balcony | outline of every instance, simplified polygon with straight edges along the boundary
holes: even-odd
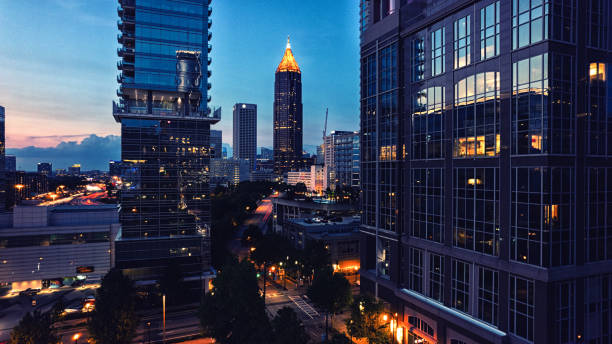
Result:
[[[210,103],[212,99],[211,95],[208,95],[207,98],[207,102]]]
[[[209,58],[208,56],[207,61],[208,66],[210,66],[212,62],[212,60],[210,56]]]
[[[212,14],[212,7],[209,6],[208,9],[208,16],[210,17]]]
[[[130,71],[134,71],[134,64],[126,61],[118,61],[117,64],[117,69],[120,70]]]
[[[210,31],[208,31],[208,41],[211,41],[212,37],[212,32]]]
[[[117,37],[118,43],[123,44],[126,42],[133,42],[135,38],[134,33],[124,32],[123,33],[117,34]]]
[[[119,57],[132,56],[134,55],[134,49],[123,47],[117,49],[117,53]]]
[[[135,0],[120,0],[119,2],[122,7],[125,8],[134,8],[135,6]]]
[[[212,73],[213,72],[209,69],[208,71],[207,69],[207,77],[210,78]]]
[[[208,29],[211,29],[212,25],[212,19],[209,18],[208,21]]]
[[[207,83],[207,89],[210,90],[212,86],[211,83]]]
[[[212,50],[212,45],[210,44],[208,44],[208,53],[210,54]]]
[[[209,108],[199,111],[192,112],[188,115],[178,112],[174,110],[160,109],[153,108],[153,113],[146,113],[147,109],[140,107],[131,107],[123,102],[113,101],[113,114],[117,122],[121,122],[121,118],[138,118],[170,120],[171,119],[180,119],[201,120],[216,123],[221,119],[220,111],[216,113]],[[117,94],[119,98],[123,98],[124,96],[118,89]]]

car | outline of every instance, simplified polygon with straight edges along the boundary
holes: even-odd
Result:
[[[35,289],[29,288],[25,290],[24,290],[19,293],[19,296],[34,296],[41,290],[39,289]]]

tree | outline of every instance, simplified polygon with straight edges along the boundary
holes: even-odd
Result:
[[[295,344],[308,344],[309,338],[304,329],[302,322],[298,319],[297,315],[293,309],[289,307],[284,307],[279,310],[276,316],[272,321],[272,325],[274,333],[273,343],[278,344],[292,343]]]
[[[268,234],[261,239],[257,244],[254,251],[251,254],[251,258],[259,265],[263,265],[263,297],[265,302],[266,292],[266,288],[267,272],[269,267],[286,259],[290,251],[288,241],[277,234]]]
[[[105,276],[102,281],[101,286],[97,291],[96,304],[95,308],[92,312],[87,324],[88,331],[92,337],[93,343],[106,344],[127,344],[131,342],[135,334],[139,319],[135,312],[136,294],[133,286],[133,282],[118,269],[111,269]]]
[[[269,342],[271,329],[269,321],[265,311],[265,304],[259,292],[255,270],[251,263],[246,260],[239,262],[234,258],[220,270],[215,280],[213,290],[204,296],[200,312],[200,321],[204,335],[214,338],[216,342],[225,344],[252,343],[264,343]]]
[[[51,315],[47,313],[42,314],[38,311],[34,311],[33,313],[27,313],[21,320],[17,326],[12,329],[9,344],[54,344],[58,342],[57,338],[52,327]]]
[[[330,339],[329,344],[352,344],[352,341],[343,333],[337,333],[333,335],[331,341]]]
[[[327,268],[331,268],[331,259],[329,251],[326,247],[324,241],[309,241],[306,246],[304,251],[302,260],[303,262],[303,273],[310,280],[317,270]]]
[[[64,316],[65,305],[64,302],[63,297],[60,297],[58,301],[56,302],[51,310],[51,321],[54,322],[60,321]]]
[[[334,273],[331,268],[323,268],[316,272],[312,285],[308,288],[307,295],[315,304],[325,311],[325,325],[326,333],[325,338],[328,339],[328,316],[332,316],[336,314],[346,307],[350,305],[352,299],[351,286],[347,279],[341,273]]]
[[[243,246],[249,246],[255,244],[257,244],[258,241],[262,239],[263,235],[261,229],[256,225],[250,224],[244,231],[242,235],[241,241]]]
[[[389,336],[386,330],[386,325],[382,319],[382,314],[384,310],[384,304],[368,294],[364,295],[360,295],[355,298],[351,306],[351,317],[346,321],[347,331],[351,337],[364,338],[370,343],[377,344],[387,343]]]
[[[184,300],[185,295],[184,292],[183,274],[180,265],[175,262],[176,261],[172,261],[166,268],[161,278],[158,282],[158,287],[161,294],[166,296],[168,304],[173,305],[180,304],[182,300]]]

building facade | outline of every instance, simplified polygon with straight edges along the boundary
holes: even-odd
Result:
[[[604,214],[610,206],[612,161],[608,157],[612,141],[611,110],[612,84],[608,75],[611,61],[609,17],[612,9],[609,1],[541,0],[422,1],[368,0],[361,2],[361,177],[363,209],[361,232],[361,288],[388,302],[392,313],[397,313],[404,343],[608,343],[612,337],[612,318],[606,315],[612,300],[612,239],[612,224]]]
[[[39,174],[43,174],[49,176],[53,175],[52,174],[52,164],[49,162],[41,162],[37,164],[37,171]]]
[[[324,140],[324,146],[325,164],[328,170],[328,182],[331,187],[335,188],[336,186],[347,187],[359,187],[359,167],[360,163],[359,152],[359,132],[345,131],[332,131]]]
[[[12,212],[0,215],[0,285],[8,285],[15,291],[31,288],[40,288],[77,279],[85,279],[91,282],[99,282],[113,265],[114,238],[119,230],[118,207],[114,205],[82,206],[64,206],[55,207],[33,206],[15,206]]]
[[[303,121],[301,71],[292,53],[291,46],[288,37],[285,53],[275,73],[274,97],[273,132],[273,143],[274,165],[275,172],[281,175],[291,170],[296,170],[302,167],[303,135],[302,129]]]
[[[5,171],[16,171],[16,156],[12,155],[5,155],[4,158],[4,167]]]
[[[211,158],[218,159],[219,159],[223,158],[222,135],[222,131],[220,130],[211,130],[210,133],[210,142]]]
[[[243,159],[235,159],[232,158],[228,159],[211,159],[210,164],[210,181],[211,189],[219,185],[236,185],[241,182],[250,180],[250,161]]]
[[[210,273],[210,208],[209,191],[210,125],[220,121],[206,104],[211,100],[207,95],[211,86],[207,81],[209,77],[211,26],[209,1],[201,0],[178,1],[174,0],[119,0],[119,50],[118,101],[113,103],[113,115],[121,125],[122,160],[123,164],[120,220],[121,230],[116,245],[116,264],[131,278],[152,284],[170,264],[179,264],[187,282],[205,289]]]
[[[233,157],[236,159],[244,159],[249,161],[251,171],[256,169],[257,155],[257,104],[236,103],[233,108]]]

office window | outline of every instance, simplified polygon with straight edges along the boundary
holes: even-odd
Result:
[[[566,282],[558,282],[554,283],[554,319],[555,323],[554,334],[554,343],[565,344],[570,344],[575,343],[576,334],[575,333],[575,281],[568,281]]]
[[[589,262],[600,261],[612,258],[612,169],[608,168],[588,168],[586,171],[586,186],[585,233],[585,260]]]
[[[500,235],[499,226],[499,168],[454,168],[454,193],[453,198],[455,210],[454,217],[453,242],[454,246],[490,255],[498,255]]]
[[[513,65],[512,123],[512,154],[538,154],[549,153],[549,131],[545,124],[549,122],[548,97],[548,54],[534,56],[514,63]]]
[[[571,43],[575,43],[576,29],[576,0],[556,0],[550,4],[551,8],[551,39]]]
[[[587,45],[595,48],[606,49],[608,48],[607,40],[608,26],[610,25],[609,10],[610,2],[607,0],[584,0],[579,2],[579,4],[588,6],[587,23]]]
[[[497,271],[488,269],[480,266],[478,270],[479,275],[478,303],[478,318],[495,326],[498,326],[499,318],[498,309],[499,311],[499,288],[498,273]]]
[[[412,198],[412,236],[440,243],[443,243],[443,236],[444,227],[443,223],[444,215],[443,178],[443,169],[412,169],[412,176],[411,188]]]
[[[377,271],[379,276],[388,279],[390,278],[391,260],[392,253],[391,250],[391,241],[387,239],[382,238],[378,237],[377,240]]]
[[[575,93],[574,88],[574,60],[572,56],[553,53],[550,57],[550,87],[549,92],[550,104],[543,103],[543,107],[550,106],[548,125],[550,126],[549,132],[550,142],[550,148],[549,150],[551,154],[570,154],[574,153],[574,124],[576,117],[574,107],[574,97]]]
[[[362,196],[363,208],[362,223],[371,226],[376,226],[377,217],[376,200],[376,169],[378,156],[377,137],[377,97],[376,93],[377,71],[377,65],[376,54],[371,54],[362,59],[361,72],[362,97],[361,104],[361,153],[362,161],[361,165],[362,181]]]
[[[585,291],[584,306],[585,314],[584,323],[588,326],[585,326],[584,343],[605,344],[609,343],[612,336],[612,317],[610,313],[612,309],[612,275],[606,274],[604,275],[592,276],[585,279]]]
[[[483,60],[499,55],[500,43],[500,16],[499,9],[500,5],[498,1],[481,9],[480,14],[481,23],[480,28],[480,58]]]
[[[608,135],[612,130],[612,119],[609,118],[610,106],[612,106],[612,82],[606,80],[607,72],[607,64],[598,62],[593,62],[588,65],[589,82],[587,90],[588,114],[587,120],[588,132],[588,154],[593,155],[608,155],[612,154],[612,135]]]
[[[424,80],[425,64],[425,55],[424,38],[417,38],[412,41],[412,80],[415,81]]]
[[[573,235],[574,209],[573,168],[549,168],[534,167],[530,168],[512,168],[512,213],[511,242],[511,259],[517,261],[540,266],[558,266],[572,264],[574,260]]]
[[[469,15],[455,21],[454,26],[454,65],[455,69],[463,67],[469,65],[471,62],[470,58],[471,58],[470,50],[471,46],[470,44],[471,40],[471,16]]]
[[[513,49],[517,49],[548,39],[548,21],[549,7],[548,0],[513,0],[513,15],[512,19],[513,35]]]
[[[443,157],[442,142],[444,99],[444,87],[430,87],[421,90],[413,95],[412,134],[412,159],[431,159]]]
[[[457,260],[452,260],[452,283],[451,287],[452,307],[465,313],[469,313],[470,309],[469,310],[470,278],[470,264]]]
[[[443,27],[431,32],[431,75],[434,76],[441,74],[445,72],[445,52],[444,48],[445,44],[445,28]]]
[[[392,44],[380,50],[379,55],[379,65],[380,71],[379,75],[380,79],[379,89],[380,92],[384,92],[392,89],[397,87],[397,44]]]
[[[410,247],[410,256],[409,285],[410,289],[419,293],[423,293],[424,277],[423,272],[424,266],[423,255],[423,251]]]
[[[534,309],[535,307],[534,282],[514,275],[510,275],[510,294],[509,303],[510,315],[509,324],[510,332],[529,341],[533,341],[534,323]]]
[[[430,253],[429,258],[430,258],[429,267],[429,297],[435,300],[444,303],[444,257],[436,254]]]
[[[499,118],[500,101],[499,72],[485,72],[464,78],[455,84],[454,151],[454,157],[494,156],[498,155],[500,149]]]

